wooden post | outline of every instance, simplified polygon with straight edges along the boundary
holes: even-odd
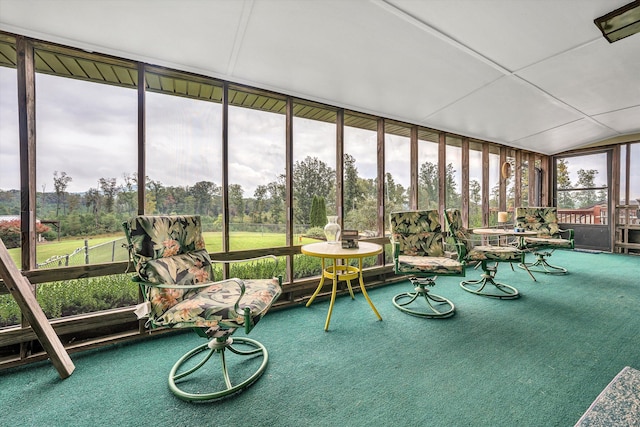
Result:
[[[54,366],[62,379],[69,377],[75,368],[75,367],[59,338],[56,334],[38,303],[34,295],[31,291],[31,286],[28,280],[20,272],[13,262],[2,240],[0,240],[0,275],[8,289],[18,304],[23,314],[36,334],[43,347],[51,359]]]

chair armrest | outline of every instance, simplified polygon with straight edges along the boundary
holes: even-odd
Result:
[[[573,240],[574,238],[574,229],[558,229],[558,232],[562,235],[566,233],[568,234],[568,240]]]
[[[457,253],[458,261],[463,261],[466,256],[467,250],[467,246],[462,242],[458,239],[459,240],[449,241],[450,242],[445,241],[443,245],[445,252],[451,252],[455,251]]]

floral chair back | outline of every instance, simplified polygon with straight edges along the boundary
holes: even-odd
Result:
[[[517,207],[515,214],[515,223],[518,228],[523,228],[528,231],[535,231],[538,233],[537,237],[550,238],[560,238],[560,230],[558,225],[557,210],[555,207]]]
[[[435,210],[424,210],[420,211],[410,211],[394,212],[390,214],[391,238],[396,274],[404,274],[429,275],[433,274],[452,275],[464,275],[464,263],[456,259],[452,259],[444,252],[444,236],[439,218],[439,212]]]
[[[392,241],[397,244],[398,255],[421,256],[428,256],[439,257],[444,256],[443,239],[443,235],[439,218],[438,210],[427,210],[425,211],[415,211],[395,212],[390,214],[391,235]]]

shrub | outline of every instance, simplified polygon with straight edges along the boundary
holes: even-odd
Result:
[[[20,247],[21,243],[21,239],[20,235],[21,231],[21,220],[16,219],[14,220],[10,220],[0,221],[0,237],[8,249]],[[41,234],[50,231],[51,228],[38,222],[36,225],[36,233]]]
[[[79,279],[41,284],[37,288],[37,299],[48,318],[53,318],[129,306],[137,304],[138,300],[138,288],[129,275],[124,274],[84,279]]]
[[[0,295],[0,328],[6,326],[15,325],[19,323],[21,314],[20,308],[11,295]]]
[[[317,239],[325,240],[326,238],[323,227],[313,227],[308,229],[304,235],[304,237],[307,237]]]

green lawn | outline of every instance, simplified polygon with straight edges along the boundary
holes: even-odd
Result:
[[[285,245],[285,235],[280,233],[232,232],[230,236],[230,250],[235,251],[274,247],[281,247]],[[38,264],[53,257],[74,253],[76,249],[85,247],[84,239],[64,239],[59,242],[54,241],[38,244],[36,251]],[[203,233],[208,251],[213,253],[222,251],[222,232],[206,232]],[[99,250],[90,250],[90,263],[111,262],[113,246],[105,245]],[[100,244],[111,242],[117,239],[122,239],[124,235],[115,235],[92,237],[87,240],[90,248]],[[126,260],[126,253],[120,242],[115,245],[116,255],[115,260]],[[20,247],[8,250],[16,265],[20,265]],[[316,242],[318,240],[295,236],[295,244],[303,244]],[[69,265],[77,265],[84,262],[83,254],[79,254],[74,257],[75,262]]]

